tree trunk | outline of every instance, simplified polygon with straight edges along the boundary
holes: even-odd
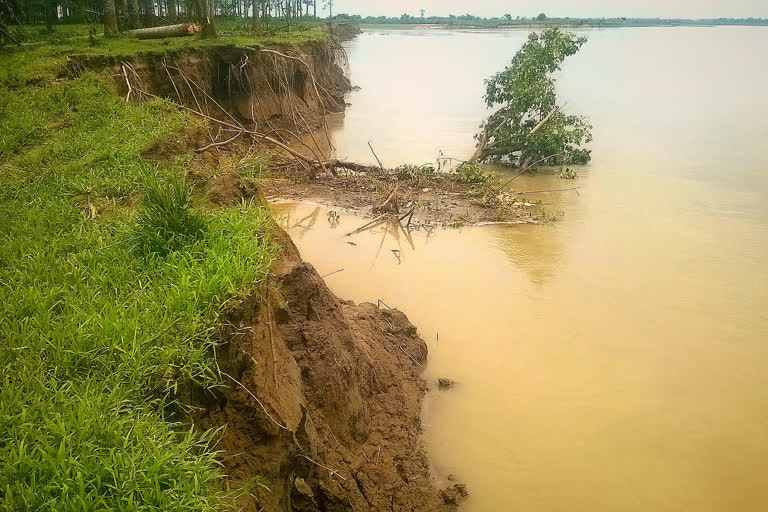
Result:
[[[117,18],[115,8],[115,0],[104,0],[103,10],[104,9],[103,15],[104,33],[106,36],[118,35]]]
[[[53,30],[53,26],[57,21],[57,5],[56,0],[45,0],[44,5],[45,15],[45,19],[46,27],[49,32]]]
[[[143,25],[146,27],[150,27],[154,25],[154,0],[143,0],[143,10],[144,8],[143,17]]]
[[[473,156],[472,160],[480,161],[481,162],[491,156],[500,156],[509,155],[516,152],[520,151],[524,148],[521,146],[505,146],[501,147],[493,146],[492,147],[488,147],[481,151],[477,157]]]
[[[217,37],[215,22],[215,18],[211,14],[211,7],[214,0],[197,0],[197,3],[200,15],[200,24],[202,37],[207,38],[213,38]]]
[[[118,29],[123,31],[126,27],[127,13],[127,0],[116,0],[116,12]]]
[[[258,32],[260,28],[260,24],[259,7],[260,9],[259,1],[255,0],[251,0],[253,1],[253,4],[252,29],[254,32]]]
[[[167,0],[167,18],[172,21],[175,21],[178,15],[178,11],[177,7],[176,0]]]
[[[491,156],[499,156],[508,155],[522,150],[522,144],[507,145],[505,146],[496,145],[488,146],[488,142],[490,137],[487,130],[484,130],[481,136],[475,151],[469,160],[481,162]]]
[[[317,0],[313,0],[313,14],[314,18],[317,18]]]
[[[127,25],[129,29],[133,29],[138,28],[139,24],[138,7],[138,0],[127,0]]]
[[[200,31],[196,25],[184,23],[185,24],[181,24],[164,26],[138,29],[130,31],[130,34],[140,39],[151,39],[173,37],[191,36]]]
[[[489,137],[488,131],[484,130],[479,141],[475,151],[470,160],[471,161],[480,160],[482,155],[485,150]]]

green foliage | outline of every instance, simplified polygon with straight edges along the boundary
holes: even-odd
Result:
[[[87,73],[75,80],[27,83],[57,58],[33,48],[0,56],[0,335],[0,512],[31,510],[64,512],[97,511],[219,511],[229,499],[215,455],[216,431],[200,432],[176,413],[185,394],[194,387],[211,388],[222,386],[212,354],[222,304],[249,291],[265,279],[277,249],[270,239],[270,216],[263,208],[248,204],[210,212],[195,209],[181,179],[181,164],[153,166],[142,158],[143,149],[183,127],[200,122],[163,101],[127,103],[101,78]],[[137,234],[146,257],[139,257],[128,242]],[[130,206],[143,192],[145,200],[137,213]],[[12,90],[6,86],[20,80],[25,86]]]
[[[459,165],[456,170],[457,176],[457,180],[460,182],[470,184],[479,184],[487,182],[490,178],[490,175],[484,171],[480,163],[476,161],[471,161],[469,162],[465,162]]]
[[[143,208],[137,217],[136,228],[131,237],[132,245],[143,255],[155,254],[163,257],[171,252],[176,251],[201,238],[205,234],[206,226],[202,213],[193,207],[190,191],[186,184],[173,173],[167,182],[159,175],[152,173],[145,179]]]
[[[483,124],[483,134],[477,136],[482,141],[487,135],[487,143],[482,158],[491,156],[508,158],[511,162],[530,163],[550,156],[550,163],[586,163],[590,158],[590,151],[581,147],[591,141],[591,127],[584,117],[565,114],[559,110],[533,135],[529,134],[557,107],[556,82],[555,76],[566,58],[575,54],[587,40],[554,27],[540,33],[532,33],[507,67],[486,81],[486,93],[484,98],[488,107],[497,109]]]

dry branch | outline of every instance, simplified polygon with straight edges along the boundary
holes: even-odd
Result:
[[[224,141],[220,142],[214,142],[196,150],[196,152],[202,152],[212,147],[218,147],[223,146],[233,141],[239,137],[244,132],[239,131],[232,137]]]
[[[268,418],[280,428],[284,430],[289,430],[288,428],[277,421],[273,416],[269,414],[262,402],[244,385],[236,379],[230,375],[222,371],[221,373],[229,378],[245,390],[258,404],[262,409]]]

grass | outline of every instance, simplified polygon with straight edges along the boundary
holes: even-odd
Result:
[[[152,173],[145,178],[143,208],[137,217],[136,229],[132,232],[129,238],[138,253],[145,256],[156,255],[163,257],[180,250],[205,237],[207,228],[204,216],[193,206],[190,191],[186,184],[174,174],[169,181],[164,180],[156,174]]]
[[[252,35],[248,20],[226,19],[217,19],[219,37],[215,39],[204,39],[199,36],[139,40],[126,34],[118,37],[104,37],[102,25],[58,25],[52,34],[47,32],[44,26],[25,26],[23,30],[25,43],[20,46],[8,46],[0,50],[5,65],[0,67],[0,84],[18,87],[31,83],[54,79],[68,59],[74,56],[112,56],[129,57],[147,54],[163,54],[199,48],[209,48],[225,46],[265,46],[287,48],[309,43],[327,41],[329,35],[321,22],[307,20],[292,25],[290,31],[277,21],[273,22],[262,35]],[[89,34],[92,27],[97,28],[99,33],[93,42]],[[16,26],[15,32],[21,30]]]
[[[200,122],[165,102],[125,103],[107,79],[88,72],[73,80],[54,78],[67,50],[90,48],[87,42],[63,46],[35,44],[0,55],[0,205],[0,511],[218,511],[230,501],[215,454],[216,432],[200,432],[177,412],[189,389],[222,387],[212,354],[219,318],[227,302],[248,292],[265,279],[278,249],[269,236],[271,221],[264,208],[247,204],[213,211],[192,203],[182,177],[188,156],[161,166],[142,159],[143,149],[180,128]]]

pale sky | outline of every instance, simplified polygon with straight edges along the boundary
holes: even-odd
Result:
[[[427,16],[432,15],[439,16],[469,14],[486,17],[501,16],[507,12],[515,16],[533,17],[542,12],[551,17],[658,17],[667,18],[768,17],[768,0],[583,0],[579,1],[567,0],[509,0],[334,0],[334,13],[341,13],[377,16],[398,16],[404,12],[417,17],[419,9],[424,8]]]

